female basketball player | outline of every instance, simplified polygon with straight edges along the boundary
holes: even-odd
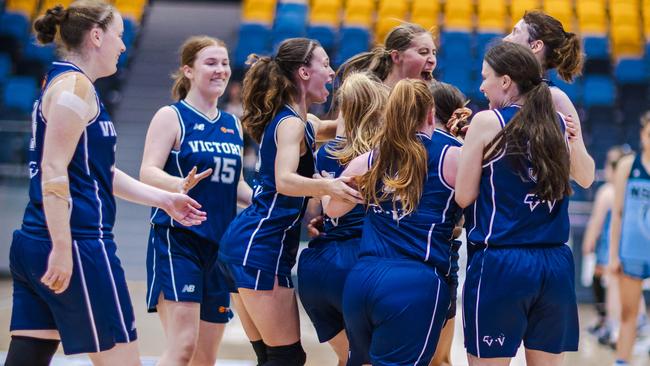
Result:
[[[472,110],[465,108],[466,98],[457,88],[450,84],[434,81],[429,87],[435,102],[435,114],[436,132],[450,146],[460,147],[463,143],[456,136],[463,136]],[[451,365],[451,347],[453,342],[458,282],[458,261],[461,242],[454,239],[459,236],[462,227],[458,227],[450,243],[452,256],[451,267],[445,278],[450,289],[450,304],[446,322],[442,330],[434,356],[429,366],[436,366]]]
[[[528,11],[517,23],[510,34],[503,39],[506,41],[513,42],[529,47],[542,66],[543,73],[556,68],[559,75],[563,80],[570,82],[581,73],[584,60],[584,56],[581,50],[581,40],[575,33],[565,32],[560,21],[540,11]],[[573,104],[566,94],[547,80],[544,80],[549,84],[554,105],[558,112],[571,117],[571,121],[566,121],[570,131],[571,161],[571,176],[582,188],[587,188],[593,183],[595,171],[595,163],[587,151],[582,137],[581,126],[578,114]]]
[[[11,330],[12,337],[5,365],[48,365],[61,339],[65,354],[88,353],[93,363],[101,365],[139,365],[134,318],[123,270],[117,257],[112,231],[115,217],[115,196],[131,201],[162,208],[176,221],[186,226],[199,224],[205,220],[205,213],[198,211],[199,204],[186,195],[168,192],[140,183],[115,167],[116,132],[110,117],[100,100],[93,85],[94,80],[114,74],[118,58],[125,48],[121,38],[123,30],[122,18],[111,6],[99,1],[77,1],[65,9],[61,6],[53,7],[35,21],[34,28],[41,43],[49,43],[57,39],[65,61],[54,62],[45,79],[42,93],[35,106],[32,139],[30,146],[30,199],[25,212],[22,228],[15,232],[10,252],[10,263],[14,284]]]
[[[305,364],[305,355],[300,342],[298,311],[290,273],[294,264],[299,242],[300,226],[308,196],[319,196],[327,194],[352,202],[361,202],[358,193],[346,184],[347,179],[312,179],[315,169],[314,152],[316,136],[325,139],[334,137],[336,128],[334,124],[307,120],[307,109],[312,104],[325,102],[329,93],[326,87],[334,75],[324,49],[315,41],[303,38],[293,38],[283,42],[274,56],[258,58],[244,78],[244,108],[243,125],[260,145],[259,172],[252,205],[237,216],[230,225],[220,244],[219,259],[232,283],[232,287],[239,292],[243,305],[254,326],[248,328],[247,335],[254,342],[259,364],[291,366]]]
[[[616,146],[608,150],[604,169],[605,181],[597,190],[590,218],[584,234],[582,246],[583,254],[596,253],[596,264],[593,277],[593,292],[596,303],[596,308],[599,318],[593,329],[594,334],[599,335],[599,340],[608,341],[611,331],[612,316],[618,316],[608,312],[612,305],[612,300],[618,303],[618,291],[614,290],[616,298],[612,299],[610,292],[618,286],[616,277],[607,281],[607,287],[605,287],[606,269],[609,259],[609,240],[611,213],[614,201],[614,194],[613,175],[619,160],[626,155],[621,147]]]
[[[456,188],[456,201],[462,208],[474,204],[473,224],[468,234],[468,251],[474,252],[469,261],[464,291],[464,335],[470,365],[508,365],[523,339],[526,350],[527,363],[531,365],[560,365],[563,352],[577,350],[579,333],[574,281],[574,266],[571,250],[565,245],[569,236],[568,197],[570,193],[570,170],[576,162],[571,162],[564,121],[553,107],[551,92],[542,79],[540,65],[529,48],[513,43],[505,42],[488,50],[483,63],[481,91],[486,95],[491,109],[477,114],[470,125],[461,155]]]
[[[200,365],[213,365],[216,361],[217,353],[225,325],[231,315],[229,308],[229,293],[225,280],[216,263],[219,241],[225,230],[236,214],[237,201],[249,205],[252,191],[241,176],[242,164],[243,138],[239,122],[236,117],[217,108],[218,99],[224,92],[231,74],[227,49],[222,41],[206,36],[196,36],[188,39],[181,48],[181,67],[176,75],[172,93],[176,103],[161,108],[152,119],[147,136],[141,168],[141,181],[171,192],[189,192],[190,196],[200,202],[208,215],[208,220],[199,226],[185,227],[176,223],[163,211],[153,209],[147,264],[148,274],[147,308],[151,312],[159,311],[162,324],[168,339],[167,347],[160,360],[159,365],[195,364]]]
[[[637,315],[642,294],[642,281],[650,276],[650,258],[648,244],[650,237],[650,217],[648,211],[650,204],[650,112],[646,112],[641,118],[641,153],[622,158],[617,167],[614,178],[614,185],[615,195],[611,221],[610,236],[610,269],[612,273],[618,274],[620,298],[622,310],[619,336],[616,349],[617,365],[629,365],[636,336]]]
[[[349,347],[343,320],[342,305],[343,286],[350,270],[357,261],[365,208],[358,204],[353,210],[341,217],[334,219],[326,217],[322,234],[311,241],[308,248],[301,253],[298,265],[299,297],[317,332],[320,342],[329,342],[339,358],[339,366],[346,365]],[[351,160],[370,150],[372,140],[380,129],[383,112],[389,89],[369,74],[359,73],[349,74],[337,92],[337,96],[342,116],[337,127],[337,137],[321,147],[316,154],[316,167],[318,172],[325,172],[337,178]],[[309,203],[309,210],[322,211],[319,200],[312,199]]]
[[[375,149],[354,159],[342,175],[354,177],[368,205],[361,242],[360,259],[348,276],[343,295],[343,312],[350,340],[350,359],[347,365],[359,365],[363,363],[428,365],[433,355],[449,306],[449,289],[444,277],[449,271],[453,260],[449,241],[461,211],[453,200],[456,168],[459,148],[450,146],[446,136],[435,132],[435,110],[433,98],[425,82],[407,79],[398,82],[391,92],[386,108],[384,125],[376,140],[378,144]],[[339,199],[324,197],[325,213],[331,217],[339,217],[355,207]]]

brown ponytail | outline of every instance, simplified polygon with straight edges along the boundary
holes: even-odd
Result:
[[[581,74],[584,61],[584,56],[580,39],[575,33],[565,32],[560,21],[540,11],[529,11],[524,14],[523,20],[527,24],[530,37],[529,41],[540,40],[544,43],[545,49],[543,64],[545,69],[557,69],[559,76],[565,81],[570,82],[577,76]]]
[[[299,92],[294,83],[294,73],[301,65],[309,65],[314,50],[321,45],[316,41],[305,38],[290,38],[281,43],[274,58],[251,55],[248,62],[253,64],[246,74],[243,83],[243,103],[244,113],[242,117],[242,124],[253,139],[259,143],[267,125],[283,105],[290,103],[297,97]]]
[[[47,44],[57,40],[69,51],[79,51],[86,35],[93,27],[97,26],[105,31],[113,19],[115,10],[111,5],[99,0],[80,0],[73,2],[66,10],[61,4],[47,10],[45,14],[36,19],[33,25],[38,41],[42,44]]]
[[[422,195],[428,167],[427,152],[417,135],[418,130],[434,107],[433,98],[426,84],[421,80],[404,79],[397,83],[390,94],[386,105],[385,118],[382,128],[375,141],[378,141],[376,158],[371,169],[359,179],[359,188],[367,203],[377,205],[382,201],[392,199],[394,210],[398,201],[402,204],[400,216],[405,216],[416,210]]]
[[[508,75],[517,86],[520,94],[525,95],[526,101],[512,119],[485,148],[486,155],[485,160],[489,161],[505,152],[506,157],[512,160],[521,177],[534,180],[536,184],[534,192],[541,200],[554,200],[563,198],[572,192],[570,184],[570,161],[569,150],[560,127],[549,87],[541,78],[541,68],[530,49],[507,41],[492,48],[486,53],[485,60],[498,76]],[[532,164],[532,176],[525,168],[527,160]]]

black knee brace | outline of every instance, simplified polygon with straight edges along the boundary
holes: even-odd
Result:
[[[42,339],[24,336],[11,336],[11,339],[5,363],[5,366],[48,366],[59,345],[60,341],[56,340]]]
[[[267,355],[267,347],[263,340],[258,340],[256,341],[252,341],[250,342],[253,348],[257,358],[257,365],[260,366],[264,365],[267,361],[268,360]]]
[[[299,340],[298,342],[291,345],[271,347],[267,345],[267,352],[268,360],[263,366],[303,366],[306,361],[306,355]]]
[[[603,285],[603,280],[602,276],[598,275],[593,275],[593,281],[592,286],[596,304],[596,308],[598,315],[602,318],[606,316],[606,304],[605,306],[606,298],[606,289]]]

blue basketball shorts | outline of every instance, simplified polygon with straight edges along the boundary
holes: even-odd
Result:
[[[343,294],[343,313],[350,344],[350,357],[347,366],[356,366],[366,363],[376,365],[428,365],[434,354],[442,328],[445,322],[450,300],[449,289],[443,277],[431,266],[415,260],[369,257],[362,257],[348,275]]]
[[[346,241],[325,243],[317,247],[305,249],[301,252],[298,263],[298,294],[305,309],[316,330],[320,342],[327,342],[345,329],[342,308],[343,289],[349,272],[358,260],[359,246],[359,237]]]
[[[31,237],[17,229],[14,233],[10,251],[10,267],[13,280],[13,303],[10,330],[58,330],[63,348],[65,354],[92,353],[109,350],[119,343],[128,343],[137,339],[134,315],[123,270],[116,254],[116,245],[112,239],[93,239],[73,240],[72,249],[73,271],[69,286],[64,292],[57,295],[39,281],[46,271],[48,259],[52,246],[51,241]]]
[[[463,300],[463,322],[466,350],[472,355],[483,358],[514,357],[523,340],[525,348],[557,354],[578,349],[579,329],[575,289],[575,274],[573,256],[569,247],[565,245],[544,247],[503,247],[491,246],[475,252],[468,264]]]
[[[225,278],[216,262],[218,247],[216,243],[208,241],[187,230],[162,226],[152,225],[150,232],[147,255],[147,295],[146,299],[148,312],[155,312],[161,292],[165,300],[180,302],[189,302],[200,303],[200,320],[212,323],[226,323],[233,317],[230,308],[230,294],[227,287]]]

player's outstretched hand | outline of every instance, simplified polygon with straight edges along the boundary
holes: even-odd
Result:
[[[318,237],[323,229],[324,217],[321,215],[315,217],[310,220],[307,226],[307,231],[308,235],[310,238],[314,238]]]
[[[206,212],[200,210],[201,206],[197,201],[184,194],[178,193],[170,193],[165,207],[161,207],[175,220],[185,226],[199,225],[208,218]]]
[[[47,269],[41,280],[42,283],[57,294],[61,294],[68,288],[73,270],[72,253],[71,245],[63,248],[59,247],[53,247],[49,255]]]
[[[198,174],[197,173],[197,168],[198,167],[194,166],[187,176],[183,180],[181,186],[180,193],[186,194],[202,180],[206,178],[212,174],[213,170],[210,168]]]
[[[344,176],[335,179],[331,179],[329,186],[329,195],[334,198],[339,199],[351,203],[360,204],[364,203],[362,195],[356,190],[351,187],[356,185],[355,177]]]

